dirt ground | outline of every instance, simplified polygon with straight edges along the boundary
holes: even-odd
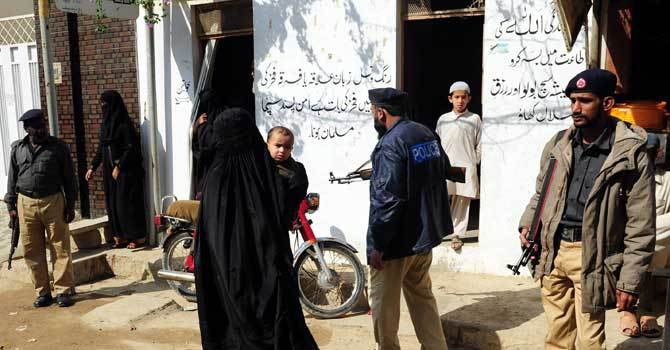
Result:
[[[170,310],[127,328],[114,330],[100,328],[96,329],[82,322],[81,316],[101,306],[113,302],[123,295],[113,296],[91,292],[78,292],[77,303],[70,308],[60,308],[55,305],[45,308],[37,309],[31,306],[35,296],[31,286],[17,282],[1,281],[0,288],[0,350],[59,349],[125,349],[134,350],[201,349],[196,311]],[[374,349],[369,316],[364,313],[337,320],[320,320],[307,316],[307,323],[321,349],[330,350],[345,350]],[[400,338],[404,348],[411,349],[419,347],[413,336],[400,334]]]
[[[6,290],[0,293],[0,317],[2,325],[0,329],[0,350],[27,349],[148,349],[153,348],[160,349],[199,349],[199,334],[196,329],[188,330],[182,328],[172,329],[131,329],[111,331],[91,328],[79,321],[81,316],[99,306],[111,302],[113,298],[93,293],[77,295],[78,301],[74,306],[67,308],[60,308],[55,305],[46,308],[36,309],[31,305],[35,297],[33,289],[29,286],[25,285],[16,289]],[[149,347],[143,346],[138,348],[139,344],[154,345]],[[24,326],[26,330],[20,331]]]

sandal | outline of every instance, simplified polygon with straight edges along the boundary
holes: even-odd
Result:
[[[661,331],[657,322],[656,318],[647,316],[643,316],[640,320],[640,332],[642,336],[649,338],[657,338],[661,336]]]
[[[451,246],[453,250],[460,250],[464,244],[464,242],[457,236],[459,235],[455,235],[451,240]]]
[[[141,239],[143,240],[131,241],[126,247],[129,249],[135,249],[143,247],[145,245],[146,239]]]
[[[623,313],[620,319],[619,325],[621,334],[628,337],[635,338],[640,337],[640,327],[637,321],[635,314],[627,311],[623,311]]]
[[[112,245],[112,248],[117,249],[125,248],[130,242],[125,240],[117,240],[115,237],[114,242]]]

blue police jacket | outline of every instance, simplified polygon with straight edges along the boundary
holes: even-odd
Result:
[[[453,233],[453,229],[446,183],[446,171],[450,164],[447,156],[440,145],[439,137],[425,126],[402,118],[389,129],[377,144],[372,154],[372,174],[370,186],[370,208],[367,238],[367,250],[368,260],[373,249],[383,252],[383,260],[390,260],[427,252],[439,244],[444,236]]]

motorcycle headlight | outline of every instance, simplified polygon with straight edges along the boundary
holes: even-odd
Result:
[[[309,193],[306,198],[308,210],[311,214],[312,213],[317,210],[318,210],[320,202],[320,197],[318,193]]]

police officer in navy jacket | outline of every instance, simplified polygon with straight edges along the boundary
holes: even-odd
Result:
[[[432,248],[440,244],[444,236],[454,232],[450,215],[446,179],[446,173],[449,161],[433,131],[422,125],[403,118],[406,93],[392,88],[369,90],[375,128],[381,137],[372,154],[372,174],[370,188],[370,209],[367,239],[367,253],[370,269],[370,299],[375,337],[380,349],[399,349],[398,332],[400,292],[402,288],[422,349],[447,349],[428,271],[432,260]]]

